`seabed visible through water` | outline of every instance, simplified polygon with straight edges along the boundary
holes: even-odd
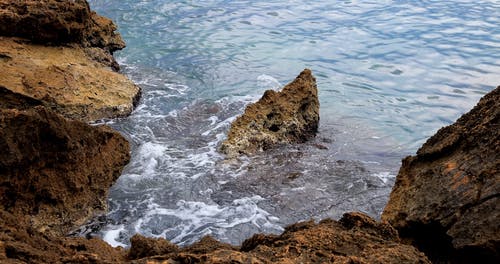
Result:
[[[475,105],[480,97],[497,86],[500,79],[500,3],[496,1],[317,1],[305,4],[297,1],[241,1],[89,0],[93,9],[115,21],[128,47],[116,54],[124,73],[143,88],[143,100],[130,117],[107,122],[128,138],[132,146],[132,160],[110,192],[108,215],[96,225],[101,227],[91,235],[99,235],[112,245],[127,245],[130,237],[136,233],[154,237],[163,237],[182,245],[189,244],[206,235],[237,245],[255,233],[280,233],[286,225],[302,220],[340,217],[346,211],[362,211],[374,217],[379,216],[387,200],[402,158],[411,154],[442,126],[449,125]],[[236,116],[242,113],[245,105],[258,99],[266,89],[278,89],[293,79],[303,68],[311,68],[317,80],[321,107],[320,131],[316,139],[307,143],[280,148],[253,156],[227,162],[216,150]]]

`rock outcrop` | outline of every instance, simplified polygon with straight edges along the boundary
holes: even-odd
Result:
[[[123,167],[127,164],[130,158],[128,142],[118,133],[105,126],[94,127],[75,120],[68,120],[41,106],[38,106],[28,110],[0,109],[0,148],[3,152],[0,156],[0,209],[18,216],[29,215],[32,227],[41,233],[46,231],[59,235],[64,235],[72,228],[82,224],[96,213],[102,213],[106,208],[107,191],[119,176]]]
[[[69,43],[81,43],[87,47],[95,47],[107,49],[110,52],[124,48],[125,44],[118,33],[116,33],[116,27],[112,21],[97,14],[91,10],[88,3],[84,0],[74,0],[70,1],[60,0],[0,0],[0,22],[0,35],[22,37],[30,40],[36,43],[43,44],[59,45]]]
[[[107,206],[106,199],[109,188],[119,176],[123,167],[128,163],[130,156],[128,143],[120,134],[105,126],[94,127],[77,120],[69,120],[42,106],[34,106],[26,110],[10,109],[0,109],[0,195],[0,263],[62,263],[65,259],[72,263],[88,263],[91,259],[113,262],[124,259],[125,254],[118,249],[114,249],[102,241],[96,239],[72,238],[64,237],[68,232],[97,214],[103,213]]]
[[[287,85],[279,92],[271,90],[267,90],[259,101],[248,106],[243,115],[237,118],[232,124],[226,140],[222,144],[220,148],[221,152],[231,157],[241,154],[253,154],[259,151],[268,149],[280,144],[291,143],[302,143],[315,136],[318,128],[319,118],[319,108],[318,93],[315,79],[309,69],[304,69],[296,79]]]
[[[411,246],[402,244],[399,239],[396,230],[386,223],[380,223],[361,213],[347,213],[338,221],[326,219],[317,224],[312,221],[299,223],[287,227],[284,233],[280,235],[266,235],[258,234],[246,240],[239,249],[226,244],[218,242],[208,237],[188,247],[179,250],[174,248],[166,247],[166,254],[158,255],[155,249],[152,255],[142,254],[142,258],[134,263],[385,263],[430,263],[425,255]],[[132,244],[130,251],[135,252],[136,245],[141,248],[145,247],[141,243]]]
[[[449,261],[453,263],[497,263],[500,258],[500,113],[500,86],[482,98],[478,104],[469,113],[465,114],[452,125],[442,128],[417,151],[417,155],[405,158],[398,175],[388,203],[381,218],[388,221],[399,230],[402,237],[408,239],[436,261]]]
[[[130,159],[129,144],[120,134],[105,126],[91,126],[79,120],[71,120],[66,117],[87,121],[101,118],[125,115],[130,112],[139,95],[139,89],[123,76],[111,70],[118,68],[112,56],[112,51],[124,47],[123,40],[114,32],[116,28],[112,22],[90,11],[86,2],[82,0],[67,1],[55,0],[32,1],[0,0],[0,38],[0,259],[0,263],[123,263],[126,259],[126,252],[119,248],[113,248],[102,240],[66,237],[67,233],[96,215],[104,212],[107,206],[106,197],[109,189]]]
[[[86,121],[127,115],[132,111],[140,96],[140,89],[124,76],[115,72],[119,67],[112,55],[114,51],[126,47],[111,20],[100,16],[91,11],[86,0],[65,1],[57,0],[28,0],[22,1],[0,0],[0,37],[0,63],[0,86],[11,91],[42,102],[46,106],[67,117]]]

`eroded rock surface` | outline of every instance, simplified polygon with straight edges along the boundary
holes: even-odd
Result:
[[[61,44],[74,43],[82,44],[86,47],[94,47],[103,48],[110,52],[124,48],[125,44],[120,35],[116,31],[116,27],[112,21],[95,13],[91,10],[86,0],[0,0],[0,35],[26,38],[38,44],[46,44],[57,45]]]
[[[259,151],[268,149],[280,144],[291,143],[302,143],[315,136],[318,128],[319,118],[319,108],[318,93],[315,79],[309,69],[304,69],[296,79],[287,85],[279,92],[271,90],[267,90],[259,101],[248,106],[243,115],[239,117],[232,123],[227,140],[222,143],[220,151],[232,157],[242,154],[253,154]]]
[[[389,200],[382,217],[399,230],[402,236],[409,239],[437,261],[449,261],[459,263],[497,263],[500,258],[500,101],[500,87],[497,88],[482,98],[478,104],[469,113],[465,114],[452,125],[442,128],[419,149],[416,155],[404,159]]]
[[[65,1],[57,0],[14,0],[0,0],[0,37],[0,74],[0,86],[11,91],[42,102],[46,106],[67,117],[87,121],[129,115],[140,96],[140,89],[124,76],[115,72],[119,67],[112,55],[115,50],[122,49],[125,45],[112,21],[91,11],[86,0]]]
[[[30,226],[42,233],[46,231],[58,235],[64,235],[72,228],[82,224],[96,213],[102,213],[106,208],[106,197],[109,188],[119,176],[123,167],[127,164],[130,158],[128,142],[118,133],[106,126],[94,127],[75,120],[68,120],[41,106],[38,106],[28,110],[0,109],[0,148],[2,152],[0,156],[0,209],[18,216],[30,216]]]
[[[129,160],[129,146],[127,141],[118,133],[105,126],[95,127],[79,121],[66,119],[42,106],[34,106],[29,104],[36,103],[19,96],[7,94],[9,98],[17,99],[26,110],[10,109],[0,109],[0,263],[119,263],[125,260],[125,251],[113,248],[101,240],[96,239],[74,238],[64,237],[67,232],[83,223],[96,214],[103,213],[106,208],[106,199],[109,188],[119,176],[123,167]]]
[[[361,213],[347,213],[340,221],[324,220],[317,225],[312,221],[295,224],[286,228],[285,232],[280,235],[268,235],[258,234],[245,241],[239,249],[207,238],[203,238],[200,242],[176,252],[148,257],[135,261],[137,263],[173,263],[177,261],[181,263],[399,263],[430,263],[424,254],[420,252],[412,246],[401,244],[396,230],[386,223],[380,223]],[[134,250],[134,244],[130,250]]]
[[[42,102],[46,106],[69,118],[87,121],[110,117],[125,116],[131,112],[139,97],[140,89],[126,77],[106,67],[87,56],[83,48],[79,47],[51,46],[28,44],[18,39],[0,37],[0,65],[1,71],[0,86],[11,91]]]

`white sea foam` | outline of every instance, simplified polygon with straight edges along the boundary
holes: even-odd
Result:
[[[126,247],[127,245],[120,242],[118,240],[121,232],[125,230],[123,225],[120,225],[116,226],[108,226],[108,230],[103,232],[103,240],[109,244],[114,247],[123,246],[121,247]]]
[[[279,90],[282,86],[279,81],[275,78],[271,76],[264,74],[257,76],[257,83],[259,87],[267,89]]]
[[[378,172],[371,175],[381,180],[384,184],[388,182],[391,179],[395,179],[393,178],[397,177],[389,172]]]
[[[140,174],[144,177],[152,177],[157,174],[157,170],[161,163],[166,157],[166,153],[167,148],[164,144],[151,142],[146,142],[138,148],[136,156],[137,158],[133,160],[131,166],[136,167],[140,166],[141,170]]]
[[[265,199],[259,196],[254,196],[234,200],[229,206],[222,206],[215,204],[209,204],[199,201],[189,201],[181,200],[176,203],[176,208],[165,208],[156,203],[152,202],[148,205],[148,209],[145,215],[134,224],[136,232],[143,232],[150,229],[158,218],[167,216],[180,221],[181,225],[166,226],[160,234],[145,234],[160,237],[164,237],[168,234],[175,234],[175,237],[168,237],[172,242],[179,243],[194,242],[190,239],[195,233],[197,238],[202,234],[214,234],[223,235],[226,229],[234,227],[238,225],[249,223],[258,227],[262,227],[271,228],[277,230],[283,230],[278,223],[279,218],[271,215],[264,210],[258,207],[257,203]],[[123,228],[106,233],[109,243],[119,244],[116,240]],[[211,193],[212,189],[206,189],[203,194]]]

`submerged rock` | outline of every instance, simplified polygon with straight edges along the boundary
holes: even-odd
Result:
[[[381,218],[387,220],[400,231],[401,236],[410,240],[433,259],[437,261],[449,261],[459,263],[497,263],[500,258],[500,101],[500,87],[497,88],[482,98],[478,104],[469,113],[465,114],[452,125],[442,128],[417,151],[417,155],[405,158],[398,175],[388,203]]]
[[[279,144],[292,143],[302,143],[315,136],[318,128],[319,118],[319,108],[318,93],[316,85],[316,81],[309,69],[304,69],[296,79],[287,85],[279,92],[271,90],[267,90],[259,101],[248,106],[243,115],[239,117],[232,123],[227,140],[223,142],[220,148],[221,152],[231,157],[241,154],[253,154],[259,151],[271,148]]]
[[[38,101],[66,117],[85,121],[129,115],[140,97],[140,89],[127,78],[115,72],[120,68],[111,54],[115,51],[126,47],[111,20],[100,16],[90,10],[88,3],[84,0],[67,1],[53,0],[40,1],[36,0],[18,1],[0,0],[0,51],[0,86],[13,92]]]

